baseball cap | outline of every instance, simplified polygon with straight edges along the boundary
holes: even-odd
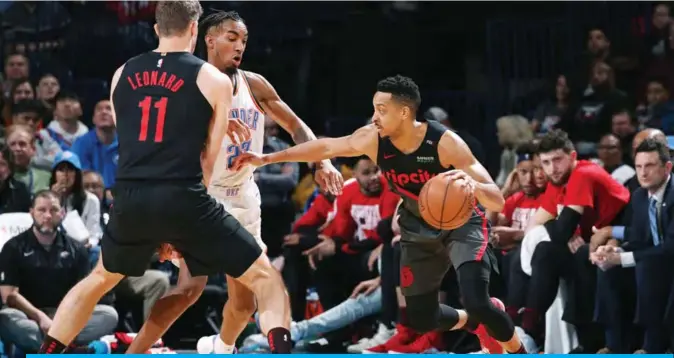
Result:
[[[55,157],[55,159],[51,169],[55,169],[59,164],[65,162],[69,163],[77,169],[81,171],[81,163],[79,157],[75,153],[68,151],[64,151],[57,154]]]

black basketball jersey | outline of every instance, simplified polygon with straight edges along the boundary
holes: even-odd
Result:
[[[167,53],[147,52],[131,59],[126,63],[112,96],[116,115],[119,149],[117,180],[191,180],[200,181],[202,177],[200,157],[208,135],[209,124],[214,110],[197,86],[196,79],[204,61],[186,52],[171,52]]]
[[[443,167],[440,161],[438,153],[438,145],[440,140],[447,128],[435,121],[428,121],[426,134],[420,146],[414,152],[406,154],[397,149],[392,143],[388,137],[383,138],[379,137],[378,145],[377,162],[389,183],[392,190],[403,198],[405,207],[415,215],[419,217],[418,206],[418,196],[424,184],[436,175],[452,169]]]

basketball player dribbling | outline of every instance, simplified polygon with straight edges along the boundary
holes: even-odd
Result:
[[[490,298],[488,293],[490,273],[495,264],[493,255],[488,248],[487,222],[480,207],[475,207],[473,217],[463,226],[451,231],[440,231],[425,223],[418,212],[417,198],[426,178],[436,175],[446,175],[452,180],[463,179],[479,203],[489,210],[500,212],[504,204],[504,198],[486,170],[474,157],[465,143],[454,133],[437,122],[418,122],[416,116],[421,99],[417,85],[409,78],[398,75],[379,81],[373,100],[373,123],[359,129],[349,136],[311,141],[280,152],[270,154],[246,153],[235,159],[234,169],[242,168],[247,164],[258,166],[279,162],[313,162],[328,158],[366,155],[375,160],[385,174],[393,190],[404,198],[399,210],[401,235],[401,287],[406,303],[406,322],[399,322],[421,333],[436,330],[454,330],[463,328],[475,333],[484,349],[492,353],[525,353],[511,320],[504,311],[501,302]],[[441,282],[451,263],[456,270],[465,310],[458,310],[438,303],[438,293]]]
[[[255,294],[260,312],[261,325],[275,353],[291,353],[289,303],[280,274],[274,269],[253,236],[209,194],[202,182],[209,183],[226,131],[233,141],[248,140],[251,132],[242,122],[228,119],[232,101],[233,86],[231,80],[215,67],[192,55],[196,43],[201,6],[197,0],[158,2],[155,29],[159,38],[157,50],[132,58],[116,71],[111,82],[111,102],[118,133],[120,154],[115,193],[115,203],[102,240],[101,258],[92,273],[72,288],[61,303],[39,353],[61,353],[84,326],[97,302],[125,276],[142,276],[153,254],[164,241],[177,248],[184,258],[182,271],[189,276],[205,276],[225,272]],[[149,327],[169,314],[176,300],[183,300],[185,296],[174,290],[157,301],[147,321]]]
[[[262,153],[264,141],[264,116],[268,115],[289,132],[297,144],[316,139],[312,131],[281,99],[266,79],[258,74],[238,69],[249,37],[247,28],[242,18],[235,12],[216,11],[202,19],[199,26],[202,42],[208,62],[230,77],[234,85],[234,90],[230,118],[242,120],[252,131],[252,138],[240,144],[233,143],[231,139],[224,138],[208,187],[208,193],[224,205],[226,209],[254,236],[261,248],[266,248],[261,238],[261,223],[260,194],[253,177],[254,167],[249,167],[233,172],[230,167],[236,156],[247,151]],[[204,338],[212,340],[212,353],[219,354],[233,353],[235,341],[244,329],[257,308],[253,291],[227,275],[228,299],[223,310],[223,319],[220,335]],[[207,283],[206,277],[192,277],[179,283],[189,289],[182,290],[192,296],[176,302],[168,311],[176,315],[165,314],[161,317],[165,320],[154,326],[144,325],[126,353],[142,353],[147,351],[161,336],[175,319],[197,298]],[[342,176],[328,160],[316,162],[315,178],[323,188],[336,195],[340,193],[343,183]],[[184,260],[181,259],[179,266],[184,268]]]

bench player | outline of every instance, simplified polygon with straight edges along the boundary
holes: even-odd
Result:
[[[476,206],[473,217],[462,227],[451,231],[441,231],[427,225],[418,214],[417,197],[426,179],[434,175],[446,175],[453,179],[464,179],[479,203],[491,211],[500,212],[504,204],[503,196],[484,167],[478,162],[460,137],[435,121],[425,123],[417,121],[416,116],[421,99],[417,85],[409,78],[398,75],[379,81],[373,100],[373,123],[359,129],[349,136],[311,141],[280,152],[268,154],[246,153],[235,160],[234,169],[243,168],[247,163],[256,166],[279,162],[313,162],[328,158],[367,155],[381,167],[393,189],[402,196],[404,201],[399,210],[401,234],[401,287],[407,306],[407,326],[421,333],[437,329],[450,330],[464,328],[477,334],[483,347],[491,353],[524,353],[524,348],[516,335],[513,323],[503,310],[502,303],[490,299],[488,294],[490,273],[496,261],[488,246],[488,224],[481,208]],[[440,284],[451,263],[456,270],[465,311],[439,304],[437,298]]]
[[[190,276],[205,276],[222,272],[228,274],[254,293],[261,313],[262,327],[269,338],[273,352],[290,354],[289,303],[280,274],[274,269],[253,236],[208,193],[202,181],[208,183],[226,131],[230,127],[239,130],[230,138],[247,140],[251,132],[240,121],[228,121],[233,89],[231,80],[215,67],[192,55],[196,43],[201,6],[197,0],[158,2],[155,29],[159,38],[158,49],[132,58],[116,71],[112,81],[111,96],[119,139],[119,162],[114,207],[103,237],[101,259],[92,273],[73,288],[62,301],[40,351],[44,353],[61,353],[86,323],[96,303],[125,276],[140,276],[145,271],[152,255],[164,241],[173,245],[184,257],[182,272]],[[185,300],[180,288],[171,292],[156,302],[146,325],[151,326],[174,314],[175,301]]]
[[[264,141],[264,116],[269,116],[281,125],[293,138],[297,144],[316,139],[312,131],[280,98],[269,82],[261,75],[239,69],[248,39],[248,30],[242,18],[235,12],[216,11],[202,19],[199,26],[200,37],[205,40],[197,47],[203,49],[208,62],[230,77],[235,85],[230,118],[242,120],[251,130],[252,136],[248,141],[238,144],[225,137],[208,188],[209,194],[225,205],[226,210],[241,222],[244,228],[255,237],[261,248],[266,248],[261,238],[261,223],[260,194],[253,177],[254,167],[248,167],[235,172],[230,169],[232,162],[236,156],[247,151],[262,153]],[[231,277],[227,276],[228,299],[223,310],[223,319],[220,336],[211,336],[213,353],[220,354],[233,353],[235,341],[244,329],[256,308],[255,298],[252,291]],[[127,353],[142,353],[147,351],[177,317],[164,316],[166,323],[151,327],[146,325],[136,337]],[[328,160],[316,162],[316,180],[336,196],[342,190],[342,176]],[[194,294],[190,298],[175,303],[184,307],[172,307],[171,311],[179,315],[195,300],[206,285],[206,278],[196,277],[182,282],[193,289],[183,291]]]

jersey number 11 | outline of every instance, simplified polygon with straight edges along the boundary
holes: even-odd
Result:
[[[157,109],[155,134],[154,141],[156,143],[162,142],[163,136],[164,123],[166,114],[166,110],[168,99],[167,97],[162,97],[157,101],[155,102],[153,107]],[[152,96],[147,96],[137,105],[142,109],[142,114],[140,126],[139,141],[146,141],[150,116],[150,112],[152,105]]]

